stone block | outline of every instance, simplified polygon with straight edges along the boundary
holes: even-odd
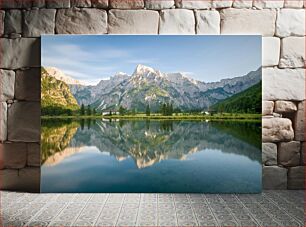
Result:
[[[288,175],[288,189],[299,190],[305,189],[305,183],[304,185],[305,175],[305,171],[304,166],[298,166],[300,167],[295,167],[289,168]]]
[[[36,101],[40,101],[41,93],[41,69],[39,68],[33,68],[25,70],[20,70],[16,71],[15,93],[15,97],[17,100]]]
[[[195,12],[197,24],[196,25],[196,30],[197,34],[220,34],[220,15],[218,11],[199,10],[195,11]]]
[[[305,154],[305,150],[306,142],[302,142],[301,145],[301,158],[300,165],[306,166],[304,165],[306,165],[306,159],[304,158],[306,158]]]
[[[266,189],[272,190],[281,189],[287,189],[287,169],[285,168],[280,167],[276,166],[266,166],[264,167],[263,168],[263,188]]]
[[[292,68],[305,67],[305,59],[306,61],[305,54],[305,37],[288,37],[282,39],[282,49],[281,54],[280,65],[278,65],[282,68]]]
[[[4,27],[4,33],[7,34],[18,33],[22,33],[22,11],[20,10],[10,10],[5,13]]]
[[[174,0],[145,0],[145,7],[146,9],[159,10],[172,8],[176,5],[175,4]]]
[[[185,9],[177,9],[173,10],[169,9],[171,10],[162,10],[161,13],[160,22],[159,33],[162,34],[195,34],[195,20],[193,11]]]
[[[228,8],[232,6],[233,2],[232,0],[212,0],[212,8]]]
[[[284,7],[287,8],[303,8],[303,0],[284,0]]]
[[[26,192],[40,192],[40,168],[34,167],[28,167],[20,170],[16,170],[8,169],[0,170],[0,176],[1,182],[0,186],[2,190],[10,190]]]
[[[0,67],[3,68],[17,69],[25,67],[40,67],[40,40],[35,38],[22,38],[12,39],[0,38],[0,47],[3,53],[2,58],[0,62]]]
[[[91,0],[70,0],[71,2],[71,7],[79,7],[83,8],[82,7],[86,8],[87,7],[91,7]]]
[[[16,169],[3,169],[5,170],[0,170],[0,176],[1,182],[0,186],[1,190],[16,190],[16,186],[18,186],[18,170]]]
[[[254,0],[253,2],[253,6],[257,8],[257,9],[272,8],[283,8],[284,4],[284,0],[271,0],[273,1],[269,0]]]
[[[1,37],[4,33],[4,25],[5,15],[5,11],[1,10],[0,11],[0,35]]]
[[[253,4],[252,0],[234,0],[233,3],[233,7],[236,8],[252,8]]]
[[[19,170],[20,182],[21,180],[20,186],[20,190],[24,190],[28,192],[40,192],[40,168],[38,167],[29,167]]]
[[[48,8],[52,8],[56,9],[69,8],[70,6],[70,0],[45,0],[46,2],[47,9]]]
[[[265,66],[275,66],[279,64],[280,52],[281,47],[280,43],[281,43],[279,38],[275,37],[263,37],[262,40],[262,65]]]
[[[32,5],[32,1],[28,0],[1,0],[0,7],[0,8],[5,9],[15,9],[30,8]]]
[[[8,140],[16,142],[40,142],[40,114],[41,116],[40,103],[38,102],[17,102],[12,104],[8,111]]]
[[[273,114],[274,106],[274,102],[272,101],[263,101],[262,104],[262,114],[265,115],[271,115]]]
[[[40,156],[40,145],[37,143],[28,143],[27,146],[28,153],[27,160],[27,165],[30,166],[39,167],[41,165]]]
[[[263,100],[288,100],[297,101],[305,99],[305,74],[303,69],[287,69],[267,68],[263,68],[263,75],[262,73],[263,81]]]
[[[55,18],[56,10],[54,9],[35,9],[33,10],[25,11],[24,16],[23,36],[26,37],[38,37],[44,34],[54,34],[55,22]]]
[[[45,0],[33,0],[32,5],[32,7],[37,8],[43,8],[47,5],[46,4]]]
[[[283,101],[279,100],[281,101],[276,101],[275,104],[275,112],[278,113],[291,113],[297,111],[297,107],[295,103],[290,101]]]
[[[109,33],[114,34],[158,34],[159,18],[159,14],[157,11],[145,10],[109,10]]]
[[[175,0],[175,4],[177,8],[194,9],[208,9],[212,7],[212,1],[208,0],[196,0],[198,1],[192,0]]]
[[[5,144],[0,143],[0,157],[2,165],[3,168],[16,169],[20,169],[25,167],[26,166],[27,158],[27,147],[25,143],[3,143]]]
[[[278,118],[282,117],[282,114],[276,113],[274,111],[273,116],[274,117]],[[270,115],[269,117],[271,117]],[[289,116],[288,115],[288,117],[289,117]]]
[[[108,8],[108,0],[91,0],[92,4],[93,7],[98,8]]]
[[[278,164],[287,167],[294,166],[298,166],[300,163],[300,142],[296,141],[292,141],[290,142],[282,142],[279,144],[278,155]]]
[[[110,8],[119,9],[140,9],[144,8],[144,0],[132,0],[134,1],[128,0],[109,0],[109,6]]]
[[[295,140],[300,141],[305,141],[305,115],[306,117],[305,110],[305,101],[298,103],[298,110],[295,116],[294,121],[295,136]]]
[[[275,31],[276,11],[269,9],[258,10],[246,9],[239,9],[232,8],[228,9],[224,9],[220,11],[221,19],[221,34],[254,34],[266,36],[273,36]]]
[[[297,36],[304,36],[305,34],[305,10],[303,9],[282,9],[278,11],[278,12],[276,24],[276,35],[280,37]]]
[[[263,143],[262,146],[262,163],[267,166],[272,166],[277,165],[277,145],[273,143]]]
[[[263,126],[262,133],[262,138],[263,142],[272,142],[289,141],[293,140],[294,136],[294,132],[292,127],[292,123],[290,119],[282,118],[263,118],[262,121],[262,128]]]
[[[14,99],[14,92],[15,76],[15,72],[11,70],[4,70],[0,69],[0,100],[1,102]]]
[[[1,102],[0,105],[0,142],[6,141],[7,139],[7,103],[5,102]]]
[[[104,10],[98,9],[80,8],[82,9],[74,8],[68,9],[62,9],[58,10],[56,18],[56,33],[61,34],[102,34],[107,32],[107,14]]]

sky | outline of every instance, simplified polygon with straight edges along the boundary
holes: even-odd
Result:
[[[58,68],[68,75],[88,85],[95,85],[102,79],[107,79],[111,76],[119,72],[123,72],[131,75],[139,63],[159,70],[166,73],[177,72],[181,72],[194,79],[206,82],[214,82],[222,79],[235,77],[244,75],[251,71],[257,70],[261,65],[261,36],[203,36],[199,35],[195,36],[179,36],[154,35],[150,36],[134,35],[47,35],[42,37],[41,45],[42,59],[42,66],[47,67],[54,67]]]

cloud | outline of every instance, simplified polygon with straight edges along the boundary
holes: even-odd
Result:
[[[101,74],[97,74],[97,76],[93,76],[88,73],[84,72],[77,71],[64,69],[65,70],[61,70],[67,75],[70,76],[79,80],[82,84],[89,85],[94,85],[98,84],[101,80],[105,79],[109,79],[109,76],[101,76]]]
[[[179,70],[176,72],[181,72],[179,73],[183,74],[191,76],[194,76],[196,74],[194,72],[186,71],[179,71]]]
[[[109,59],[120,58],[126,57],[125,58],[130,56],[131,55],[127,52],[119,49],[111,48],[110,48],[108,49],[102,50],[104,51],[99,54],[102,54],[105,59]]]
[[[43,55],[46,56],[55,55],[61,58],[66,58],[73,59],[77,61],[98,62],[102,62],[106,60],[114,59],[119,58],[125,58],[129,57],[129,53],[128,52],[121,49],[115,48],[106,48],[102,50],[99,47],[98,49],[94,48],[84,50],[82,47],[74,44],[60,44],[56,45],[52,44],[54,45],[43,46]]]
[[[87,85],[87,86],[91,85],[94,86],[98,84],[102,79],[89,79],[87,80],[80,80],[81,84]]]
[[[159,59],[154,58],[150,59],[140,59],[134,58],[136,59],[129,59],[125,62],[132,64],[156,64],[158,60]]]
[[[62,44],[58,45],[53,45],[43,46],[42,51],[42,65],[46,67],[50,66],[59,68],[65,73],[81,81],[86,81],[91,84],[96,82],[102,79],[110,76],[117,71],[115,65],[108,63],[109,59],[124,57],[128,56],[126,52],[113,48],[109,48],[106,50],[85,50],[78,45],[66,44]]]
[[[91,56],[90,52],[83,50],[82,49],[80,46],[76,45],[68,44],[64,44],[66,45],[57,45],[51,46],[56,54],[57,54],[64,57],[72,58],[76,58],[79,60],[85,60],[91,57]]]
[[[58,68],[68,75],[87,84],[95,84],[102,79],[108,78],[117,72],[122,71],[122,67],[126,67],[129,63],[133,65],[139,64],[145,64],[154,67],[159,59],[155,58],[146,58],[142,59],[138,57],[133,56],[133,50],[130,51],[111,46],[102,48],[98,48],[95,46],[90,46],[86,48],[80,44],[79,45],[67,43],[47,43],[42,45],[42,65],[46,67],[54,67]]]

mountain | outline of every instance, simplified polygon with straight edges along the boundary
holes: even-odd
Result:
[[[89,105],[95,102],[100,98],[101,94],[106,93],[106,94],[111,92],[113,88],[117,86],[121,83],[129,78],[129,75],[124,73],[120,72],[111,77],[107,80],[102,80],[95,86],[88,86],[74,85],[70,85],[71,90],[74,95],[78,101],[79,104],[82,104]]]
[[[221,101],[211,107],[211,109],[213,109],[219,112],[224,112],[245,113],[261,113],[262,103],[262,83],[260,82],[255,85],[239,93],[232,96],[231,97]]]
[[[199,109],[204,109],[224,99],[241,92],[257,83],[261,80],[261,68],[246,75],[229,79],[225,79],[218,82],[208,83],[195,80],[182,73],[165,73],[147,66],[142,65],[138,65],[132,75],[128,75],[123,73],[119,73],[107,80],[101,80],[99,84],[95,86],[78,87],[77,89],[73,88],[72,91],[79,104],[91,105],[99,110],[118,109],[120,105],[128,109],[136,109],[143,112],[149,103],[151,111],[157,111],[161,103],[171,102],[174,107],[182,110]]]
[[[72,94],[68,85],[64,82],[55,78],[54,76],[49,74],[48,71],[42,68],[41,77],[41,97],[42,115],[50,115],[68,113],[75,110],[80,109],[76,99]]]
[[[60,69],[53,67],[44,67],[45,70],[48,74],[49,75],[69,85],[81,85],[80,81],[77,80],[63,73]]]

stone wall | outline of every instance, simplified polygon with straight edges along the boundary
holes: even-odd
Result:
[[[39,145],[40,137],[40,44],[39,35],[44,34],[124,34],[128,33],[137,34],[263,34],[263,89],[264,93],[263,112],[264,116],[263,121],[263,179],[264,187],[268,189],[303,189],[304,169],[305,162],[303,153],[305,145],[304,129],[305,85],[305,7],[306,3],[300,0],[184,0],[0,0],[0,44],[2,56],[0,63],[0,82],[1,86],[0,101],[0,121],[1,189],[39,191],[40,169]]]

